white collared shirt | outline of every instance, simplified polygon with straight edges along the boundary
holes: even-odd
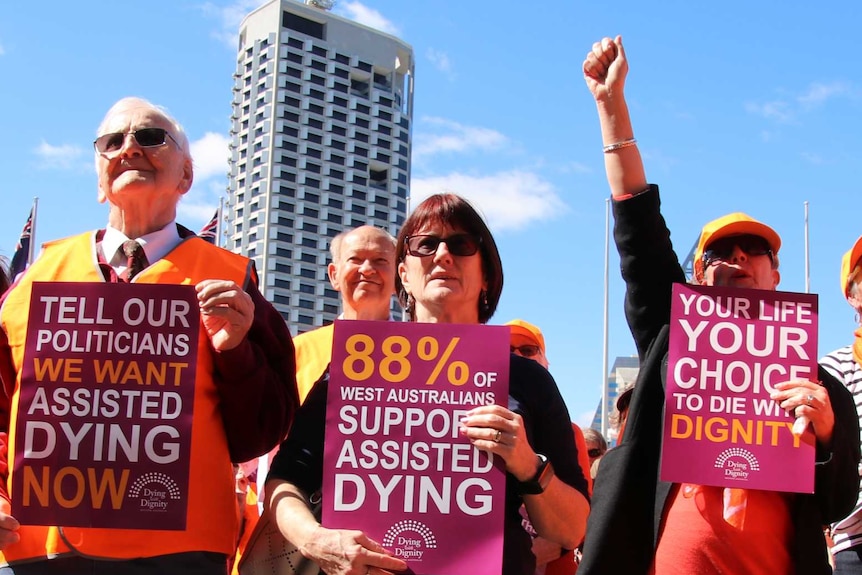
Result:
[[[148,262],[153,263],[161,259],[182,242],[177,229],[176,221],[173,221],[161,229],[138,238],[128,238],[125,234],[113,227],[107,226],[101,245],[105,260],[120,276],[127,268],[127,259],[120,249],[124,242],[134,239],[141,244],[147,257]]]

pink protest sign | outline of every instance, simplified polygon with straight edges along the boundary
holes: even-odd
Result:
[[[83,283],[35,283],[33,287],[16,421],[11,436],[13,471],[11,485],[12,513],[22,524],[91,527],[178,530],[185,529],[188,495],[192,412],[200,315],[192,286]]]
[[[661,480],[672,482],[791,492],[812,493],[814,489],[814,436],[809,430],[801,438],[791,434],[794,418],[783,411],[769,396],[773,385],[793,379],[816,379],[817,295],[757,290],[674,284],[672,304],[661,471]]]
[[[463,413],[478,405],[507,405],[509,369],[509,327],[498,326],[354,321],[337,321],[335,326],[326,422],[323,497],[323,525],[363,530],[407,563],[416,575],[498,575],[502,568],[505,480],[505,464],[470,445],[459,433],[459,421]]]

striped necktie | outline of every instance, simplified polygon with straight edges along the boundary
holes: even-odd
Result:
[[[121,274],[120,279],[127,282],[132,280],[137,274],[149,265],[147,258],[142,245],[134,240],[129,240],[124,242],[121,249],[127,258],[127,269]]]

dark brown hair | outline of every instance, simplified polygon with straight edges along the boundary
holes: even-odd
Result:
[[[477,302],[480,323],[485,323],[493,316],[501,295],[503,284],[503,269],[497,246],[489,229],[483,219],[471,204],[457,194],[445,193],[430,196],[417,206],[401,228],[397,240],[396,263],[402,263],[406,256],[406,239],[421,229],[432,224],[439,224],[468,233],[473,234],[480,238],[480,252],[484,279],[487,284],[487,289]],[[396,274],[396,291],[399,302],[405,309],[411,322],[415,320],[414,310],[408,304],[408,296],[400,280],[400,275]]]

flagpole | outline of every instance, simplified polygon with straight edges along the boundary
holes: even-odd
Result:
[[[224,201],[224,197],[220,197],[219,201],[219,205],[217,215],[216,239],[215,244],[216,246],[221,247],[222,241],[222,222]]]
[[[610,198],[606,198],[605,252],[604,273],[604,315],[603,338],[603,354],[601,396],[601,435],[606,438],[608,435],[608,419],[607,406],[609,390],[608,389],[608,367],[609,318],[609,247],[610,225]]]
[[[36,223],[37,219],[38,197],[34,197],[32,211],[32,215],[30,237],[30,241],[28,253],[28,265],[32,263],[34,259],[34,254],[36,243]]]
[[[809,205],[808,201],[804,201],[804,259],[805,281],[805,293],[810,293],[810,269],[809,246]]]

